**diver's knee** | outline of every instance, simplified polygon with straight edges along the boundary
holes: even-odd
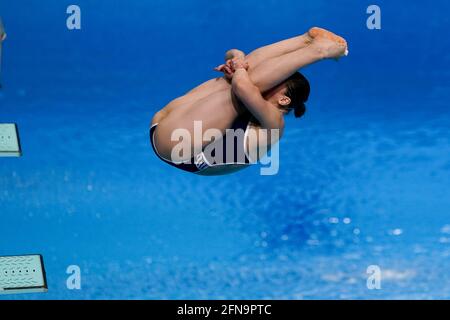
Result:
[[[245,58],[245,53],[242,51],[238,49],[231,49],[227,51],[225,55],[225,61],[235,58],[239,57],[240,58]]]

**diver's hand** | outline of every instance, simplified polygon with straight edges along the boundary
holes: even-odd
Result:
[[[233,69],[233,73],[238,69],[243,69],[248,70],[249,66],[248,62],[242,57],[237,57],[230,60],[229,59],[232,71]],[[228,61],[227,62],[228,64]]]
[[[224,73],[224,75],[227,79],[231,80],[233,76],[234,71],[233,71],[229,62],[230,60],[224,64],[220,65],[213,69],[216,71]]]
[[[223,72],[226,78],[230,80],[233,78],[234,72],[238,69],[243,69],[248,70],[249,66],[248,62],[246,61],[245,60],[244,56],[240,57],[237,57],[226,61],[226,63],[219,66],[215,68],[216,71]]]

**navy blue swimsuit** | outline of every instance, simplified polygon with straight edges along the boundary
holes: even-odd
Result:
[[[182,170],[193,173],[197,173],[212,167],[222,165],[249,165],[251,163],[247,156],[245,148],[245,133],[251,118],[251,114],[247,112],[237,117],[229,130],[228,128],[220,141],[214,141],[203,148],[203,152],[197,155],[188,161],[181,163],[175,163],[162,158],[158,153],[154,144],[153,137],[155,131],[158,124],[153,125],[150,130],[150,142],[155,153],[160,159],[170,165]],[[216,156],[216,151],[222,146],[222,154]],[[233,150],[233,154],[229,155],[231,150]],[[237,130],[242,130],[239,135]],[[211,152],[205,152],[207,148]],[[230,144],[234,148],[230,149]]]

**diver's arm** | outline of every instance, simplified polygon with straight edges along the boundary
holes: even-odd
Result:
[[[259,88],[254,85],[249,76],[245,68],[242,67],[235,70],[232,81],[232,88],[233,92],[259,122],[263,128],[270,129],[279,129],[283,127],[283,122],[284,120],[281,112],[262,97]]]

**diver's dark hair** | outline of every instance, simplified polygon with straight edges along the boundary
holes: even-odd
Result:
[[[305,103],[308,99],[310,92],[310,86],[309,82],[300,72],[296,72],[286,80],[286,84],[287,90],[285,94],[291,99],[291,103],[288,106],[290,110],[294,109],[294,114],[296,118],[302,117],[306,111]]]

